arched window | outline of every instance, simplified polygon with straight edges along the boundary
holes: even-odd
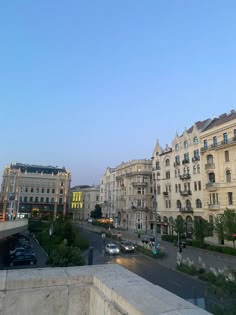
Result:
[[[208,155],[207,158],[207,164],[213,164],[214,159],[213,161],[213,155]]]
[[[181,209],[181,201],[179,200],[177,200],[177,208],[180,209]]]
[[[215,183],[215,174],[213,173],[209,173],[209,183]]]
[[[170,160],[168,159],[166,159],[166,166],[169,166],[170,164]]]
[[[202,203],[200,199],[196,199],[196,208],[202,208]]]
[[[196,144],[198,144],[198,138],[195,136],[193,139],[193,143]]]
[[[230,170],[227,170],[226,173],[226,182],[229,183],[231,182],[231,174]]]
[[[186,202],[186,208],[189,208],[187,209],[191,208],[191,203],[189,199],[187,199]]]
[[[186,139],[184,142],[184,148],[187,148],[188,146],[188,141]]]
[[[176,144],[175,147],[175,151],[178,151],[179,149],[179,144]]]

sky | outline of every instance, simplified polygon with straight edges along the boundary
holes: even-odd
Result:
[[[0,125],[1,137],[0,172],[1,178],[5,166],[13,162],[41,165],[64,166],[71,171],[73,185],[98,185],[107,167],[114,167],[134,159],[150,159],[157,140],[163,146],[170,145],[176,133],[180,134],[197,121],[215,117],[236,108],[236,0],[83,0],[42,0],[38,1],[20,0],[1,0],[0,5],[0,95],[1,121]]]

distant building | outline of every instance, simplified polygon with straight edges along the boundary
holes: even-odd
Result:
[[[71,188],[70,195],[70,215],[73,219],[74,220],[87,220],[90,216],[91,212],[95,209],[96,204],[100,204],[100,186],[79,185],[81,186],[76,186]]]
[[[71,174],[63,166],[62,168],[51,166],[30,165],[18,163],[13,163],[9,166],[5,167],[3,177],[0,196],[1,208],[4,217],[11,219],[17,216],[29,215],[36,214],[41,216],[51,214],[55,216],[60,215],[58,214],[66,215],[68,209],[70,182],[71,184]]]
[[[107,168],[106,172],[101,180],[101,194],[100,192],[101,200],[102,212],[104,216],[112,218],[116,225],[129,230],[135,230],[139,232],[146,232],[153,229],[153,211],[152,188],[152,161],[147,159],[141,159],[137,160],[133,160],[125,163],[124,162],[114,168]]]

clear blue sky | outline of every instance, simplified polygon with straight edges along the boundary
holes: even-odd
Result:
[[[2,173],[5,166],[13,162],[59,166],[65,166],[72,171],[72,185],[83,184],[98,184],[107,166],[114,167],[125,161],[141,158],[150,158],[157,139],[164,148],[166,143],[170,144],[176,132],[182,133],[185,127],[190,127],[194,122],[222,114],[236,108],[236,0],[206,0],[63,0],[42,0],[38,1],[14,0],[2,0],[0,4],[0,60],[1,144],[0,167]]]

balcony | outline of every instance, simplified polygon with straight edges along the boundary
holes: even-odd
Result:
[[[185,191],[180,191],[180,195],[183,196],[187,196],[192,195],[192,194],[191,190],[183,190]]]
[[[218,186],[218,184],[214,182],[210,182],[206,184],[206,188],[209,192],[213,192],[217,190]]]
[[[192,158],[192,162],[195,162],[200,161],[200,156],[196,156]]]
[[[180,175],[179,178],[182,180],[186,180],[191,178],[191,175],[189,174],[182,174],[184,175]]]
[[[180,166],[180,161],[176,161],[175,163],[174,161],[174,167]]]
[[[132,185],[135,187],[145,187],[149,184],[146,182],[132,182]]]
[[[163,195],[166,197],[168,197],[169,193],[165,191],[164,193],[163,191]]]
[[[189,163],[190,162],[189,159],[185,159],[181,161],[183,162],[182,163],[183,165]]]
[[[179,208],[179,212],[184,213],[193,213],[193,208],[189,206],[190,207]]]
[[[208,203],[208,207],[209,209],[214,211],[215,210],[220,210],[220,203],[213,203],[215,204]]]
[[[206,164],[205,165],[205,170],[210,170],[215,169],[215,164],[213,163],[208,163]]]
[[[201,148],[201,152],[203,152],[209,150],[216,150],[222,148],[222,147],[232,145],[236,143],[236,137],[233,137],[233,138],[221,141],[219,143],[215,143],[209,146],[206,146]]]

